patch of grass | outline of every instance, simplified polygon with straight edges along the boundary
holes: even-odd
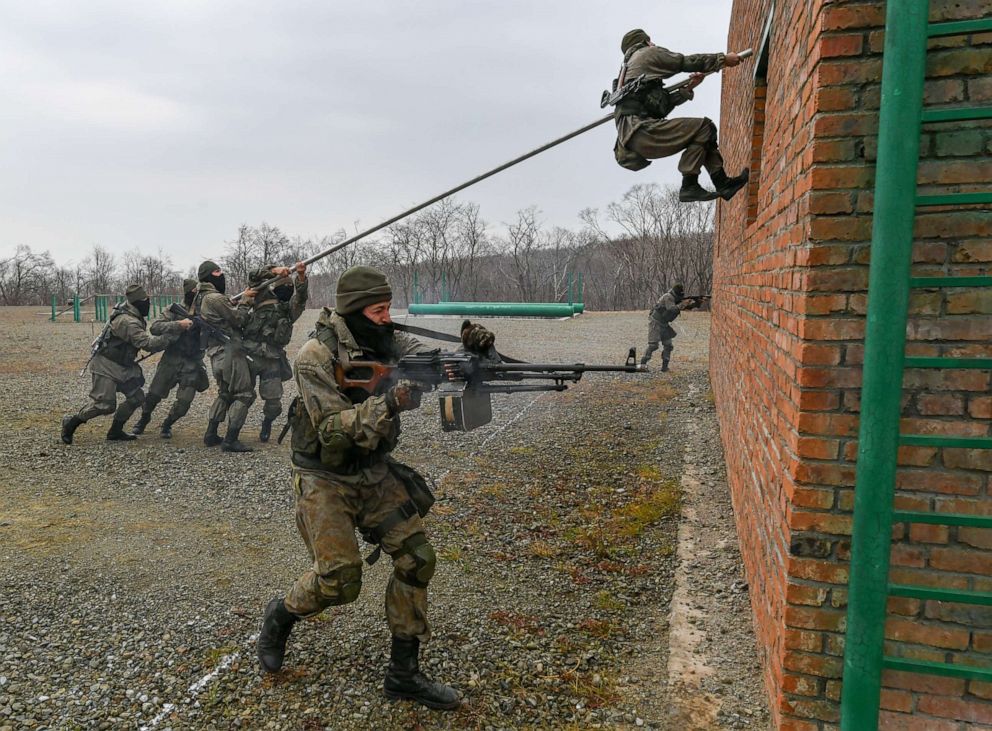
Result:
[[[679,486],[673,481],[662,481],[660,469],[647,464],[637,469],[640,486],[629,502],[611,511],[603,509],[603,504],[599,501],[587,503],[578,511],[585,525],[566,531],[566,537],[594,554],[597,558],[614,560],[622,556],[633,556],[637,553],[636,542],[648,528],[663,518],[677,515],[680,503]]]
[[[497,498],[501,498],[505,496],[509,489],[507,485],[500,483],[493,483],[483,487],[480,491],[481,494],[490,497]]]
[[[461,561],[464,557],[464,553],[462,547],[457,545],[451,545],[445,547],[439,551],[438,556],[445,561],[456,562]]]
[[[532,446],[516,446],[509,449],[509,453],[516,455],[532,455],[537,452],[537,448]]]
[[[546,633],[540,625],[540,621],[537,616],[502,610],[498,610],[490,613],[489,618],[496,623],[509,628],[520,634],[526,634],[542,636]]]
[[[231,645],[219,646],[221,647],[212,648],[206,652],[205,658],[207,666],[212,668],[219,664],[224,657],[234,652],[237,648]]]
[[[559,549],[553,545],[544,541],[539,540],[535,540],[530,543],[529,548],[530,553],[534,556],[547,559],[553,558],[557,556],[559,552]]]
[[[593,605],[598,609],[605,611],[619,611],[625,609],[626,605],[614,597],[611,592],[604,590],[597,592],[594,598]]]
[[[581,621],[578,625],[578,629],[588,635],[600,639],[606,639],[613,635],[617,629],[614,624],[606,620],[602,620],[593,618],[589,618]]]
[[[573,693],[584,700],[586,706],[593,709],[615,704],[621,699],[616,687],[616,682],[612,676],[599,672],[594,673],[588,672],[582,673],[575,671],[566,671],[561,677],[569,686]]]

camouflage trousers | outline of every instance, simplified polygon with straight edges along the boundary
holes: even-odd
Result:
[[[244,425],[251,405],[255,398],[249,362],[242,351],[236,346],[229,345],[210,353],[211,368],[218,390],[218,394],[209,411],[209,419],[219,423],[227,419],[228,429],[240,430]]]
[[[284,599],[287,610],[300,616],[314,616],[330,606],[345,604],[356,600],[361,589],[362,559],[355,533],[356,528],[368,530],[375,527],[409,499],[405,486],[392,472],[387,472],[384,479],[370,484],[351,484],[352,478],[339,479],[332,473],[293,467],[293,484],[296,497],[296,523],[314,565],[298,579]],[[421,518],[415,514],[388,530],[381,543],[383,551],[392,557],[393,571],[386,588],[385,607],[387,622],[393,635],[403,639],[417,638],[426,642],[431,637],[431,626],[427,617],[427,585],[434,571],[435,559],[433,550],[426,539]]]
[[[76,417],[84,422],[100,415],[114,413],[114,420],[123,423],[129,419],[137,408],[141,406],[145,397],[142,387],[144,383],[143,377],[133,377],[123,381],[119,381],[111,377],[93,372],[92,377],[92,386],[89,396],[89,403],[80,409]],[[117,392],[122,393],[125,397],[124,401],[117,405]]]
[[[668,323],[664,323],[652,318],[649,326],[648,345],[641,359],[642,364],[648,363],[653,355],[658,349],[660,340],[662,346],[662,355],[663,361],[668,361],[673,351],[673,340],[677,334],[673,327]]]
[[[263,400],[263,416],[267,419],[275,420],[282,411],[283,384],[285,373],[281,359],[253,355],[253,361],[251,365],[253,387],[257,378],[258,388],[258,394]],[[288,376],[292,378],[292,371],[290,367]]]
[[[142,411],[144,415],[150,416],[161,401],[166,398],[172,389],[176,387],[176,399],[171,408],[167,417],[170,422],[174,422],[186,415],[197,392],[204,392],[209,386],[209,379],[202,359],[188,358],[178,354],[166,352],[159,361],[154,376],[148,389]]]
[[[670,156],[682,151],[678,167],[679,171],[684,174],[698,174],[704,165],[711,175],[724,167],[723,159],[718,147],[716,126],[710,119],[705,118],[679,118],[654,120],[642,124],[627,142],[626,147],[649,160]]]

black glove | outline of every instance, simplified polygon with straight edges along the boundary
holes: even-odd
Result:
[[[472,324],[469,320],[465,320],[462,324],[461,329],[461,340],[464,347],[468,350],[477,353],[484,354],[494,345],[495,339],[495,335],[482,325],[476,324]]]

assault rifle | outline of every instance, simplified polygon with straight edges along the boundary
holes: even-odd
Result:
[[[405,356],[394,366],[372,361],[354,361],[335,365],[335,378],[341,389],[362,389],[371,394],[381,393],[398,380],[411,380],[437,389],[439,394],[441,423],[443,431],[469,431],[490,422],[492,418],[491,394],[498,393],[565,391],[570,383],[577,383],[585,372],[648,372],[647,367],[637,363],[636,350],[631,347],[625,364],[620,366],[575,364],[553,364],[493,362],[473,353],[436,351]],[[525,381],[545,381],[545,383],[525,383]]]
[[[232,342],[232,338],[224,332],[204,319],[198,314],[190,314],[180,303],[173,303],[169,306],[168,311],[181,319],[189,319],[193,321],[195,328],[203,330],[226,345]],[[148,354],[135,361],[139,363],[151,356],[153,354]],[[253,362],[253,359],[245,353],[245,357],[249,362]]]
[[[91,362],[111,337],[111,323],[115,316],[123,311],[127,304],[125,300],[116,304],[113,308],[110,316],[100,334],[91,342],[91,352],[89,357],[82,368],[79,374],[80,376],[84,375]]]
[[[712,299],[712,295],[684,295],[682,299],[691,301],[693,304],[693,308],[701,307],[704,301]]]
[[[614,106],[624,99],[636,94],[649,83],[644,73],[634,79],[621,83],[625,75],[626,69],[626,63],[621,68],[620,76],[612,82],[612,90],[603,91],[600,102],[600,107]],[[685,79],[665,88],[670,93],[684,87],[690,83],[691,79]],[[737,54],[742,60],[753,55],[753,50],[749,48]],[[650,83],[661,83],[661,79],[652,79]],[[707,72],[706,75],[717,72]]]

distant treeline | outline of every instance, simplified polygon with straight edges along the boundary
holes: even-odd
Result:
[[[709,293],[712,277],[713,204],[679,204],[676,189],[649,184],[635,186],[603,211],[583,209],[577,230],[544,226],[535,207],[520,211],[513,222],[494,227],[483,221],[477,204],[448,199],[384,230],[380,235],[344,249],[315,264],[311,271],[311,306],[331,305],[338,274],[354,264],[370,264],[386,272],[393,286],[395,306],[404,307],[413,300],[416,281],[421,301],[434,302],[440,299],[476,301],[566,301],[570,274],[583,274],[585,303],[590,310],[645,309],[674,282],[682,282],[690,293]],[[0,259],[0,304],[47,304],[53,296],[66,303],[74,294],[119,293],[130,283],[140,283],[151,293],[179,293],[184,274],[177,270],[166,251],[151,255],[135,250],[116,256],[97,244],[79,262],[61,267],[46,253],[34,253],[28,245],[18,245],[12,254]],[[348,236],[344,231],[317,239],[288,236],[277,227],[264,223],[258,226],[243,225],[216,256],[227,272],[230,292],[242,288],[250,271],[266,263],[290,264],[325,249]]]

